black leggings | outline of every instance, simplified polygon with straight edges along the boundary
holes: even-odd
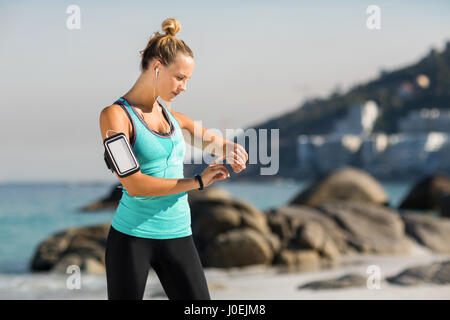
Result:
[[[154,269],[169,299],[200,300],[211,300],[202,266],[192,236],[170,239],[150,239],[131,236],[120,232],[111,227],[107,239],[105,257],[108,299],[143,299],[144,292],[150,267]]]

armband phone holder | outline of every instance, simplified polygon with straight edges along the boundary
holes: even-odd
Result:
[[[125,177],[130,175],[140,170],[139,164],[127,138],[125,134],[119,133],[105,139],[103,142],[105,148],[104,157],[105,162],[108,168],[113,172],[115,171],[119,177]]]

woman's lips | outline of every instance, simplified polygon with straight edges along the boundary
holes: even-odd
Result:
[[[176,96],[180,93],[173,92],[174,96]]]

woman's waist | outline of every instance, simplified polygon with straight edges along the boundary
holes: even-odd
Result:
[[[188,196],[187,192],[184,192],[173,194],[161,196],[131,196],[124,187],[123,192],[119,204],[125,204],[128,206],[142,207],[147,208],[151,207],[156,208],[166,207],[168,208],[183,203],[188,205]]]

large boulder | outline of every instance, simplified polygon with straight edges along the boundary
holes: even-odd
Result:
[[[338,257],[342,253],[347,253],[352,252],[352,248],[348,248],[346,240],[346,235],[335,221],[316,208],[302,205],[287,205],[266,211],[268,222],[271,229],[280,239],[282,248],[288,248],[296,250],[314,250],[323,257],[334,258]],[[284,261],[293,259],[281,259]]]
[[[419,243],[438,253],[450,253],[450,218],[440,218],[429,215],[425,215],[407,211],[400,211],[405,226],[405,230],[408,235]]]
[[[273,232],[279,236],[283,248],[290,248],[300,250],[314,249],[322,258],[335,259],[342,254],[357,253],[377,253],[381,254],[402,253],[408,253],[413,247],[413,242],[405,234],[403,222],[397,212],[384,206],[358,201],[344,201],[334,200],[315,207],[311,207],[300,205],[289,205],[267,211],[268,222]]]
[[[450,194],[448,194],[440,197],[439,200],[438,205],[440,209],[440,214],[443,218],[444,217],[450,218]]]
[[[74,228],[70,228],[64,231],[56,233],[40,243],[32,259],[30,267],[32,271],[50,271],[65,272],[69,265],[75,265],[79,266],[81,270],[87,273],[93,273],[104,272],[106,239],[111,224],[107,223],[102,225]]]
[[[248,227],[263,234],[271,233],[265,214],[257,208],[250,204],[238,199],[233,199],[208,198],[204,199],[199,199],[191,203],[192,227],[197,246],[201,249],[215,237],[220,234],[233,229],[244,228]]]
[[[221,197],[212,198],[199,198],[191,203],[192,227],[194,239],[203,265],[207,267],[223,267],[242,266],[254,264],[270,264],[281,247],[277,236],[272,234],[264,213],[252,205],[241,200]]]
[[[332,172],[319,179],[292,199],[289,204],[298,204],[312,206],[318,205],[330,200],[348,200],[363,201],[369,203],[384,205],[388,205],[389,200],[381,184],[374,178],[366,172],[357,168],[345,167]]]
[[[423,210],[430,210],[439,211],[441,210],[440,203],[443,197],[450,195],[450,177],[443,173],[437,173],[435,174],[424,178],[414,185],[399,205],[399,209],[408,209],[412,210],[416,209]]]
[[[250,228],[242,228],[233,230],[220,234],[211,241],[206,247],[202,256],[202,262],[205,267],[236,267],[259,264],[271,264],[274,256],[274,248],[278,247],[276,237],[270,234],[264,235]]]
[[[394,210],[387,207],[360,201],[331,201],[318,206],[317,208],[336,222],[346,236],[345,238],[348,246],[355,248],[358,252],[365,253],[390,254],[401,253],[410,253],[413,248],[413,242],[406,236],[403,222],[398,213]]]
[[[329,236],[324,228],[320,223],[313,221],[308,221],[299,226],[295,239],[299,247],[307,249],[309,248],[314,250],[324,257],[332,259],[338,258],[340,254],[338,248],[333,239]]]

